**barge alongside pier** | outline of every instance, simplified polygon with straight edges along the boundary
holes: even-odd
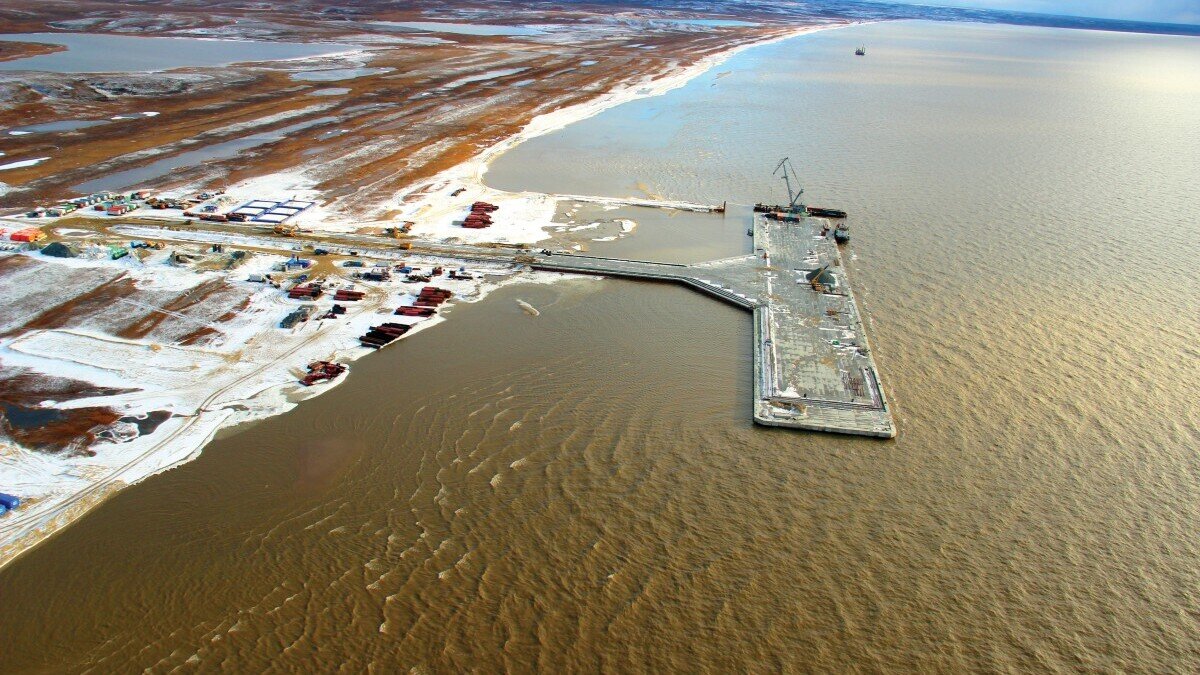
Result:
[[[807,215],[826,218],[846,218],[847,214],[845,210],[813,206],[802,206]],[[758,203],[753,206],[756,213],[787,213],[793,210],[793,207],[782,205],[777,205]]]

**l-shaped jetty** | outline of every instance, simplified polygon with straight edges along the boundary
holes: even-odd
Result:
[[[687,265],[574,255],[539,254],[530,265],[536,269],[681,283],[753,313],[754,329],[754,418],[759,424],[819,431],[890,438],[896,434],[892,415],[840,254],[827,219],[806,217],[790,222],[772,220],[745,207],[728,205],[726,217],[745,213],[753,222],[754,254]]]

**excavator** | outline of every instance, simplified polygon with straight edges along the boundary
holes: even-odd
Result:
[[[402,238],[402,236],[408,234],[416,223],[412,221],[405,221],[399,226],[394,226],[386,228],[385,233],[392,238]]]
[[[298,225],[281,223],[274,226],[273,230],[275,234],[288,237],[294,237],[298,229]]]
[[[820,293],[825,293],[827,289],[825,285],[821,280],[823,276],[828,270],[828,264],[814,271],[807,274],[807,279],[815,292]]]

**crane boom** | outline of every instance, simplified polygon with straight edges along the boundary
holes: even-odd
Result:
[[[797,206],[804,191],[800,184],[794,168],[791,163],[789,157],[784,157],[779,163],[773,172],[773,175],[778,175],[782,169],[782,177],[787,188],[789,203],[788,211],[791,213],[797,213]],[[796,179],[796,188],[793,193],[792,179]],[[803,209],[804,205],[801,203],[798,208]]]

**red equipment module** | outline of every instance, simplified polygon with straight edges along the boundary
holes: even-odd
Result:
[[[430,317],[436,315],[436,308],[432,307],[402,306],[403,307],[398,307],[394,313],[398,315],[414,317]]]
[[[364,297],[365,293],[360,291],[356,291],[345,289],[338,289],[335,293],[334,300],[338,302],[351,302],[360,300]]]
[[[343,373],[348,369],[346,365],[324,361],[318,361],[308,365],[307,368],[309,372],[300,382],[306,386],[311,386],[321,381],[330,380],[334,379]]]
[[[318,298],[322,295],[323,291],[320,285],[314,284],[305,284],[296,286],[289,290],[288,296],[290,299],[309,300],[314,300]]]

